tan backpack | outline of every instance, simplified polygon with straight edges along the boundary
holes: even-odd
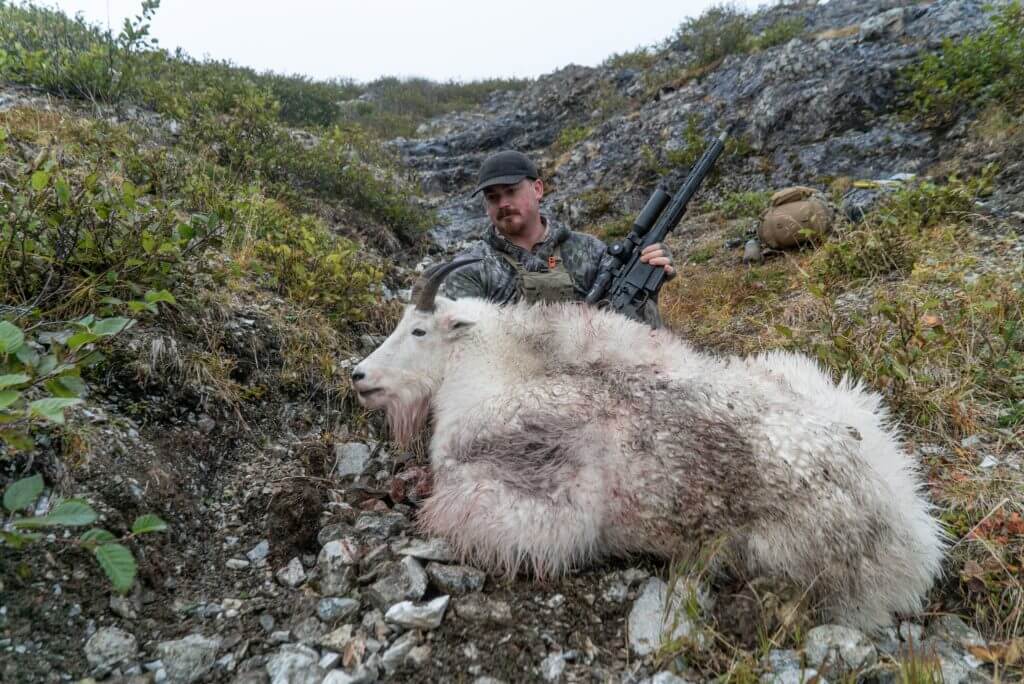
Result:
[[[778,191],[771,197],[770,206],[763,214],[758,229],[758,236],[762,243],[774,249],[779,249],[820,242],[830,230],[835,216],[835,210],[822,193],[812,188],[801,186],[793,186]]]

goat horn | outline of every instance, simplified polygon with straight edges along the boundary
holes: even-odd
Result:
[[[434,302],[438,289],[448,274],[459,268],[483,260],[479,258],[467,258],[432,266],[423,273],[412,288],[411,299],[417,310],[431,313],[434,309]]]

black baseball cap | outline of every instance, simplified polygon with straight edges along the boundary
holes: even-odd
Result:
[[[510,150],[496,153],[486,158],[481,167],[478,177],[478,184],[471,194],[472,197],[489,186],[503,184],[515,184],[525,178],[536,179],[540,177],[534,163],[522,153]]]

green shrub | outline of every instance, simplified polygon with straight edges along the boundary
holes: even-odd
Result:
[[[680,26],[671,42],[674,47],[692,52],[695,66],[704,66],[717,61],[729,55],[749,51],[751,44],[750,18],[734,4],[723,3],[710,8],[697,18],[689,19]]]
[[[284,205],[258,195],[253,195],[238,203],[236,217],[248,227],[243,236],[236,237],[237,251],[252,274],[264,277],[268,285],[297,301],[319,307],[330,314],[333,319],[350,323],[363,320],[374,304],[383,273],[379,266],[373,264],[355,243],[332,234],[321,221],[310,215],[295,216]],[[245,260],[251,254],[252,261]]]
[[[975,198],[990,192],[996,169],[990,164],[978,178],[964,181],[952,175],[944,186],[926,181],[901,189],[890,196],[857,226],[839,226],[837,235],[815,255],[815,268],[819,279],[829,283],[877,276],[892,272],[908,273],[916,263],[919,253],[928,244],[924,230],[946,222],[955,222],[971,209]]]
[[[80,527],[92,524],[99,517],[89,504],[81,499],[66,499],[58,502],[45,515],[21,515],[42,493],[44,485],[40,474],[13,482],[4,492],[3,506],[10,514],[11,531],[0,530],[0,538],[13,549],[20,549],[29,544],[44,540],[43,534],[31,531],[63,527]],[[133,586],[137,570],[135,559],[126,542],[138,536],[167,530],[167,524],[156,515],[146,514],[135,518],[130,533],[119,539],[103,528],[92,528],[76,539],[68,536],[54,537],[50,543],[77,546],[92,553],[118,593],[127,593]]]
[[[586,139],[591,134],[591,128],[586,126],[570,126],[562,129],[553,147],[557,151],[568,151]]]
[[[431,221],[429,215],[412,203],[409,195],[396,186],[397,163],[388,157],[356,129],[335,127],[310,145],[305,145],[278,123],[278,104],[268,92],[253,87],[237,98],[227,115],[218,115],[213,107],[203,106],[204,94],[191,99],[191,117],[186,121],[185,138],[197,155],[212,149],[216,163],[232,171],[238,179],[248,179],[266,183],[279,196],[298,208],[308,208],[301,198],[307,194],[327,200],[339,200],[389,226],[410,240]]]
[[[341,120],[356,123],[374,131],[382,137],[412,136],[420,124],[443,113],[467,109],[482,103],[494,92],[500,90],[520,90],[530,82],[523,79],[489,79],[464,83],[453,82],[440,83],[420,78],[401,79],[394,77],[382,77],[366,85],[361,93],[366,99],[343,106]]]
[[[152,46],[148,36],[149,22],[159,5],[159,0],[143,0],[140,13],[133,21],[126,19],[121,30],[117,35],[88,24],[80,17],[72,19],[60,12],[27,4],[18,7],[0,2],[0,57],[0,77],[40,87],[51,92],[99,101],[112,102],[136,95],[145,77],[138,56]]]
[[[0,169],[0,214],[8,218],[0,225],[0,302],[56,313],[80,312],[106,296],[133,300],[149,289],[173,289],[176,274],[174,268],[187,249],[196,250],[219,228],[215,220],[183,214],[178,203],[149,194],[149,189],[124,178],[117,167],[93,160],[80,167],[69,167],[52,148],[33,160]]]
[[[803,17],[796,16],[777,20],[751,41],[751,48],[759,50],[764,50],[779,45],[787,43],[791,40],[802,35],[805,29],[805,21]]]
[[[658,59],[658,53],[654,50],[650,48],[637,48],[637,49],[620,53],[616,53],[605,60],[604,65],[616,69],[633,69],[644,70],[648,69],[656,63]]]
[[[1001,103],[1020,113],[1024,99],[1024,10],[1019,0],[1015,0],[995,12],[991,27],[985,31],[953,40],[947,38],[938,52],[925,53],[921,60],[902,72],[904,83],[909,90],[908,111],[930,125],[944,125],[954,122],[967,108],[979,107],[991,102]]]
[[[772,193],[771,191],[739,191],[730,193],[724,196],[719,207],[726,219],[751,218],[759,218],[768,207]]]

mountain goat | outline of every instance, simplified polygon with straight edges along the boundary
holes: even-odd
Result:
[[[395,438],[405,442],[433,416],[430,458],[435,487],[419,514],[423,530],[447,538],[460,552],[488,568],[515,572],[524,564],[540,576],[558,574],[599,557],[648,553],[667,558],[725,537],[731,557],[750,573],[795,583],[834,620],[869,630],[889,623],[893,612],[917,611],[940,568],[945,540],[923,497],[921,477],[888,420],[880,397],[845,379],[838,387],[811,359],[784,351],[727,360],[699,352],[667,331],[652,329],[611,312],[573,304],[500,307],[485,300],[435,297],[443,277],[465,262],[452,262],[427,271],[413,290],[413,303],[386,342],[353,369],[353,385],[363,406],[386,409]]]

